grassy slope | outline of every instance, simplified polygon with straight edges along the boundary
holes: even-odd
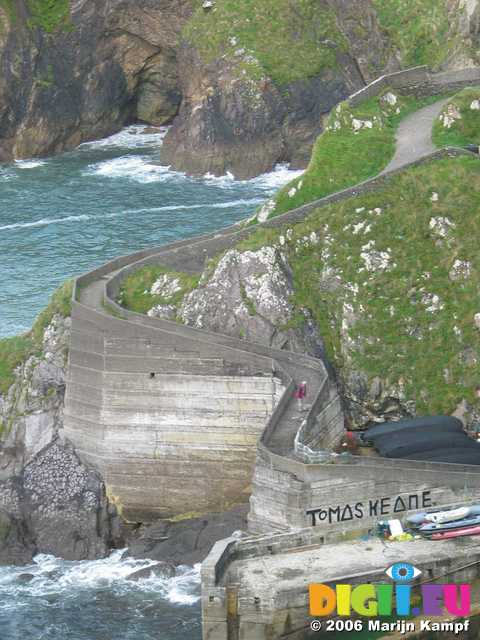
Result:
[[[52,33],[60,26],[69,27],[70,4],[70,0],[26,0],[26,4],[30,15],[29,26],[34,27],[39,27],[44,31],[48,33]],[[4,8],[9,16],[10,20],[15,21],[16,15],[14,0],[0,0],[0,6]]]
[[[198,49],[203,60],[208,63],[223,55],[235,62],[240,71],[258,80],[266,74],[281,86],[300,79],[317,75],[325,68],[333,68],[336,64],[336,51],[346,49],[346,43],[337,26],[335,14],[326,3],[315,0],[297,0],[294,4],[289,0],[220,0],[212,11],[206,13],[202,8],[203,0],[195,0],[196,11],[184,30],[183,37]],[[337,48],[331,46],[332,41],[337,44]],[[328,39],[330,44],[323,43]]]
[[[70,315],[71,309],[72,281],[68,281],[53,293],[48,306],[40,314],[36,320],[31,331],[27,334],[10,338],[0,339],[0,393],[6,393],[14,380],[14,369],[32,355],[40,353],[42,345],[43,333],[55,314],[66,316]]]
[[[435,124],[433,130],[433,140],[437,147],[450,146],[458,146],[462,147],[468,144],[480,144],[480,110],[474,110],[470,109],[471,103],[475,100],[480,100],[480,87],[474,87],[465,89],[454,96],[449,102],[457,107],[462,117],[458,120],[449,128],[444,127],[442,122],[439,119]],[[444,110],[445,113],[449,105]]]
[[[480,335],[474,324],[473,315],[480,311],[480,258],[477,239],[480,233],[480,162],[474,158],[463,157],[438,161],[404,171],[380,191],[318,209],[303,223],[294,226],[292,238],[285,246],[294,273],[295,287],[294,303],[298,311],[296,322],[302,322],[301,308],[307,307],[311,310],[326,342],[328,353],[340,372],[354,369],[365,372],[370,379],[377,376],[394,382],[405,380],[407,397],[416,400],[418,413],[450,413],[463,397],[478,405],[474,391],[480,377]],[[352,361],[347,368],[341,353],[341,322],[344,303],[350,304],[362,319],[350,330],[350,336],[365,346],[351,353]],[[389,271],[373,274],[366,272],[361,250],[371,239],[375,240],[377,250],[390,251],[395,266]],[[343,280],[358,288],[358,295],[345,288],[328,293],[320,285],[321,275],[326,267],[337,270]],[[260,229],[239,247],[253,249],[278,242],[279,231]],[[439,242],[430,230],[430,219],[444,215],[456,225],[446,240]],[[471,278],[454,282],[449,279],[449,272],[455,259],[468,260],[472,266]],[[437,294],[444,307],[441,311],[430,313],[421,299],[424,293]],[[353,233],[353,226],[364,221],[372,227],[368,233]],[[319,236],[319,245],[303,241],[313,231]],[[326,240],[330,256],[321,253]],[[438,202],[431,202],[433,192],[439,193]],[[381,214],[372,213],[374,208],[382,208]]]
[[[183,273],[171,272],[166,268],[159,266],[146,266],[132,273],[124,282],[121,288],[119,297],[123,306],[128,309],[140,313],[145,313],[153,307],[157,305],[172,305],[177,306],[188,292],[194,289],[198,284],[199,277],[190,275]],[[157,295],[151,295],[150,290],[155,281],[164,273],[168,273],[173,278],[178,278],[181,289],[172,296],[167,298]]]
[[[392,49],[398,51],[404,68],[425,64],[433,67],[444,61],[454,44],[448,37],[451,27],[447,7],[447,2],[436,0],[371,0],[377,12],[379,22],[392,44]]]
[[[380,96],[371,99],[351,110],[346,103],[342,104],[341,119],[335,110],[330,114],[326,129],[316,141],[309,166],[304,174],[290,183],[280,191],[275,198],[275,208],[270,217],[277,215],[340,190],[347,188],[376,175],[384,169],[393,156],[395,148],[395,131],[401,119],[425,105],[438,100],[438,96],[421,100],[408,96],[401,96],[397,94],[399,101],[394,107],[389,107]],[[361,129],[358,133],[354,133],[349,115],[361,120],[378,118],[372,129]],[[330,129],[336,120],[343,123],[341,128],[337,130]],[[298,188],[300,181],[302,185],[292,198],[288,195],[292,188]],[[396,106],[401,108],[400,114],[396,114]]]

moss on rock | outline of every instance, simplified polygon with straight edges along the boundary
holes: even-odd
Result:
[[[437,0],[372,0],[381,26],[384,30],[392,44],[392,48],[397,51],[404,67],[408,67],[425,64],[431,66],[436,66],[443,62],[453,50],[456,44],[455,37],[451,35],[453,25],[452,21],[457,20],[462,9],[457,5],[455,13],[449,14],[448,3]]]
[[[30,15],[29,24],[35,27],[39,27],[47,33],[53,33],[58,27],[63,26],[67,27],[69,23],[70,7],[70,0],[27,0],[27,5]]]
[[[64,317],[70,316],[71,310],[71,304],[73,281],[67,281],[54,292],[47,307],[38,316],[30,332],[23,335],[0,339],[0,394],[6,393],[15,379],[14,370],[32,355],[38,355],[41,350],[44,332],[45,328],[50,324],[54,315],[58,314]]]
[[[178,272],[172,272],[162,266],[150,265],[141,268],[135,271],[126,278],[122,285],[119,296],[119,301],[125,308],[138,313],[147,313],[156,306],[169,305],[176,308],[181,302],[186,294],[194,289],[197,285],[200,277]]]

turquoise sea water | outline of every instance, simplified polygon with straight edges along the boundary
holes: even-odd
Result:
[[[271,173],[249,181],[235,181],[229,176],[192,179],[161,165],[161,144],[164,133],[146,134],[142,126],[133,126],[109,138],[83,145],[75,151],[44,160],[35,160],[0,166],[0,336],[13,335],[29,329],[35,316],[45,306],[52,291],[68,277],[90,270],[113,257],[226,226],[250,215],[258,205],[296,174],[282,167]]]

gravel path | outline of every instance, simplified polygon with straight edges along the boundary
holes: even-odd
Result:
[[[423,108],[411,114],[401,121],[396,136],[396,150],[393,159],[382,173],[386,173],[393,170],[401,167],[435,151],[435,147],[432,141],[432,130],[434,122],[439,116],[448,99],[441,99],[433,104]]]

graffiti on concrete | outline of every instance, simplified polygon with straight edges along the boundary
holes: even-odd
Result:
[[[316,526],[319,524],[328,524],[388,516],[408,511],[432,506],[431,491],[424,491],[419,493],[371,499],[357,503],[317,508],[307,510],[307,515],[311,517],[311,525]]]

